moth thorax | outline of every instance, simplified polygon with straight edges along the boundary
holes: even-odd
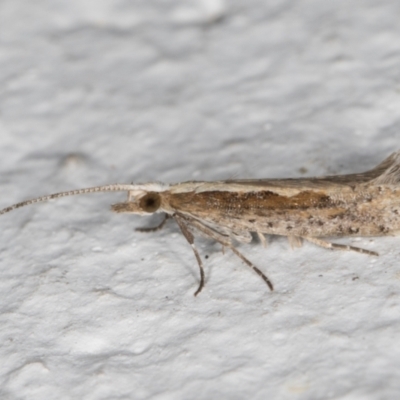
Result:
[[[159,208],[161,204],[161,196],[156,192],[148,192],[148,193],[141,198],[140,198],[139,202],[139,206],[142,210],[143,211],[148,213],[152,213],[156,212]]]

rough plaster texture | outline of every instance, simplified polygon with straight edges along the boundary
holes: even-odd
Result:
[[[1,206],[50,192],[116,182],[174,181],[236,177],[281,177],[343,173],[366,170],[400,147],[400,2],[367,0],[216,0],[120,1],[103,0],[1,0],[0,5],[0,167]],[[134,231],[134,227],[158,222],[109,212],[109,205],[124,198],[121,194],[99,194],[28,207],[0,217],[0,398],[5,399],[297,399],[394,399],[400,396],[400,285],[399,238],[340,240],[380,252],[379,259],[353,253],[330,252],[308,244],[292,251],[286,240],[273,237],[267,250],[256,244],[239,248],[269,276],[277,290],[270,294],[262,281],[229,252],[222,254],[219,246],[204,240],[197,241],[206,264],[206,290],[194,299],[199,274],[192,252],[172,222],[162,231],[146,235]]]

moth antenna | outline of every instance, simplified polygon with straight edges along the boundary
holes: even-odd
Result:
[[[146,185],[122,184],[112,184],[110,185],[106,185],[74,190],[66,191],[48,195],[20,202],[7,207],[0,210],[0,215],[7,213],[11,211],[31,204],[48,201],[49,200],[63,197],[100,192],[128,191],[140,190]]]

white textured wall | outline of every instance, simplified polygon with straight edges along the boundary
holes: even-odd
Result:
[[[357,0],[196,0],[140,1],[118,0],[2,0],[0,4],[0,206],[47,193],[114,182],[176,181],[236,177],[281,177],[356,172],[370,168],[400,146],[400,2]],[[124,198],[122,194],[101,194],[67,199],[21,209],[0,218],[0,395],[2,399],[289,399],[395,399],[400,395],[400,238],[343,240],[381,253],[379,259],[354,253],[329,252],[309,244],[292,251],[285,239],[272,239],[268,250],[254,244],[239,248],[271,278],[277,290],[271,294],[261,280],[229,252],[223,255],[219,246],[201,239],[197,242],[206,265],[207,285],[199,297],[192,297],[198,282],[198,270],[192,252],[172,222],[162,231],[148,235],[135,232],[134,227],[158,222],[109,212],[109,205]]]

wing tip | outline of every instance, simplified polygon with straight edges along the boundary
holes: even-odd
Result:
[[[370,172],[376,172],[376,177],[372,180],[374,184],[383,184],[394,185],[400,183],[400,151],[396,151],[391,154],[385,159],[377,166]]]

